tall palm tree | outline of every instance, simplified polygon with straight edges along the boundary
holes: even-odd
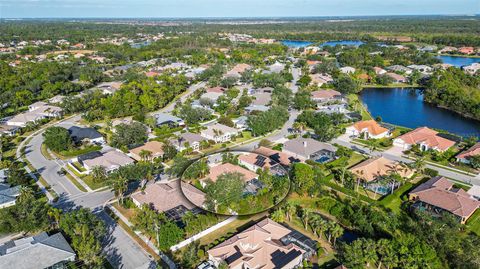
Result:
[[[365,240],[364,243],[363,247],[364,247],[363,251],[364,253],[364,257],[366,261],[366,265],[369,269],[371,263],[375,264],[378,260],[378,258],[376,248],[376,242],[373,240]]]
[[[291,221],[294,214],[296,214],[297,210],[297,206],[291,201],[287,201],[287,203],[285,205],[285,212],[288,220]]]
[[[102,166],[94,166],[92,169],[92,176],[94,181],[97,182],[102,182],[106,180],[107,176],[107,174],[105,168]]]
[[[325,229],[325,225],[326,223],[322,216],[318,214],[313,214],[309,222],[311,228],[315,235],[320,239]]]
[[[152,152],[148,150],[142,149],[139,153],[140,158],[144,161],[146,161],[150,160],[152,156]]]
[[[308,208],[303,208],[302,211],[302,218],[305,228],[305,230],[307,230],[309,221],[310,216],[311,218],[312,213],[312,209]]]
[[[332,238],[333,244],[334,248],[336,243],[337,238],[339,238],[344,233],[344,229],[338,224],[334,223],[334,224],[331,228],[330,233]]]
[[[112,179],[111,183],[110,183],[114,191],[115,197],[118,199],[120,203],[123,203],[124,195],[128,188],[128,179],[122,176],[119,176]]]

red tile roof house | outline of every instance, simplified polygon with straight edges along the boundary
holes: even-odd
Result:
[[[468,55],[473,54],[475,53],[475,49],[472,47],[462,47],[458,49],[458,52],[463,54],[467,54]]]
[[[243,178],[245,182],[246,183],[259,177],[256,173],[244,168],[240,166],[229,163],[222,163],[224,164],[212,165],[210,169],[209,173],[202,182],[206,181],[205,180],[209,179],[214,182],[216,182],[219,176],[226,173],[239,173],[243,175]]]
[[[409,150],[413,145],[418,144],[421,150],[425,151],[430,149],[438,151],[443,152],[454,146],[456,142],[449,140],[438,135],[438,132],[433,130],[426,127],[421,127],[402,135],[398,137],[393,140],[393,145],[401,148],[404,150]]]
[[[367,120],[365,121],[360,121],[346,128],[346,132],[349,136],[360,137],[360,136],[366,139],[372,138],[375,139],[379,139],[384,138],[390,136],[390,132],[388,129],[381,126],[374,120]]]
[[[204,203],[205,199],[205,194],[191,185],[182,183],[181,188],[180,186],[181,182],[177,179],[172,181],[155,183],[147,185],[144,191],[139,191],[132,194],[131,197],[132,201],[139,207],[146,203],[159,212],[163,212],[174,209],[182,208],[188,210],[192,210]]]
[[[470,148],[462,152],[456,156],[457,161],[463,163],[469,164],[470,162],[469,158],[473,156],[480,156],[480,142],[478,142]]]
[[[289,240],[285,240],[292,231],[289,229],[269,219],[266,219],[261,221],[242,232],[237,234],[218,245],[208,251],[209,260],[213,262],[216,267],[222,262],[226,262],[228,267],[234,269],[252,268],[273,269],[290,269],[300,267],[307,255],[305,250]]]
[[[409,193],[409,199],[416,202],[415,206],[425,207],[437,213],[444,211],[449,212],[458,217],[459,221],[463,224],[469,219],[480,206],[480,202],[472,197],[462,189],[453,188],[453,183],[447,179],[439,176],[431,179],[417,187]]]
[[[246,153],[239,155],[238,160],[239,160],[239,164],[244,166],[250,170],[255,172],[259,169],[264,170],[268,169],[272,174],[277,175],[285,175],[287,172],[282,166],[281,164],[266,156],[255,153]]]
[[[342,95],[340,92],[333,90],[319,90],[311,92],[312,100],[313,100],[318,103],[322,103],[335,100],[340,100],[342,99]]]
[[[226,90],[225,88],[217,86],[218,87],[214,87],[208,88],[206,90],[207,93],[213,92],[214,93],[221,93],[223,94]]]

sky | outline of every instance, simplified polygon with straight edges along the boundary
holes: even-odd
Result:
[[[142,17],[155,18],[182,18],[205,17],[292,17],[315,16],[358,16],[381,15],[431,15],[435,14],[446,15],[470,15],[480,13],[480,0],[475,0],[0,0],[0,18],[97,18],[101,17],[118,18],[138,18]]]

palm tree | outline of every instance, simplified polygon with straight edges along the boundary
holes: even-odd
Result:
[[[331,227],[330,234],[332,238],[333,242],[333,246],[335,247],[336,242],[337,238],[341,236],[344,232],[344,230],[339,224],[333,223],[335,224]]]
[[[152,152],[148,150],[142,149],[139,153],[140,158],[144,161],[146,161],[150,160],[152,156]]]
[[[304,122],[300,122],[296,121],[298,122],[294,122],[292,126],[296,131],[301,132],[305,131],[307,127],[305,123]]]
[[[338,174],[340,177],[341,184],[344,186],[345,175],[347,171],[347,166],[345,165],[340,164],[340,166],[333,169],[338,173]]]
[[[287,201],[287,203],[285,205],[285,212],[288,220],[290,221],[292,220],[292,216],[297,213],[297,208],[296,204],[295,204],[291,201]]]
[[[92,169],[92,176],[94,181],[96,182],[100,182],[104,181],[107,177],[107,174],[105,168],[102,166],[94,166]]]
[[[303,208],[302,211],[302,218],[305,228],[305,230],[307,230],[310,216],[311,216],[312,210],[313,209],[307,208]]]
[[[34,194],[33,190],[29,187],[21,187],[20,192],[18,199],[19,202],[28,201],[32,199],[34,199]]]
[[[313,214],[309,222],[311,228],[315,235],[319,237],[317,238],[321,238],[321,236],[325,228],[325,224],[326,224],[325,220],[323,219],[321,215],[317,214]]]
[[[418,172],[422,173],[426,163],[425,161],[425,157],[423,156],[417,156],[414,161],[415,162],[411,163],[411,167],[418,171]]]
[[[378,259],[376,248],[376,242],[373,240],[365,240],[364,243],[364,251],[363,249],[364,254],[364,258],[366,262],[366,266],[369,268],[371,263],[375,263]]]
[[[125,177],[121,176],[119,176],[114,178],[113,178],[110,183],[114,191],[115,197],[120,200],[118,201],[121,203],[123,203],[124,193],[127,191],[128,187],[128,181]]]

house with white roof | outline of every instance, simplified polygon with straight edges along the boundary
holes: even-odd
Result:
[[[208,126],[206,130],[202,130],[200,135],[209,140],[213,140],[217,143],[224,143],[230,141],[231,141],[232,137],[238,135],[239,131],[238,129],[227,126],[222,124],[216,123],[216,124]]]

